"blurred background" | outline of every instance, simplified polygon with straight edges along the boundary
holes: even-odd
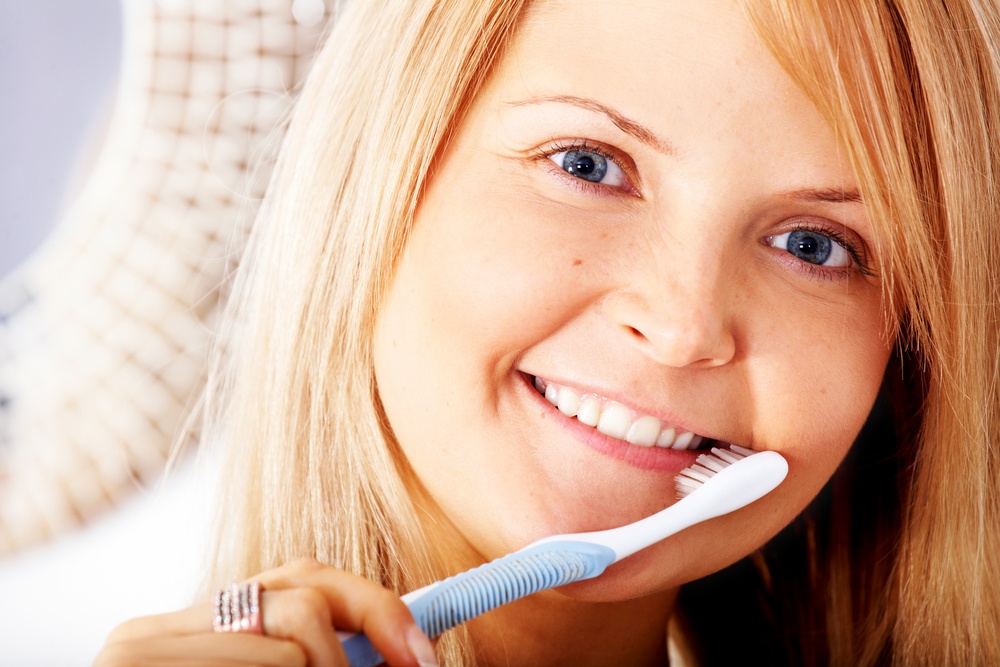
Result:
[[[40,244],[54,224],[71,185],[74,168],[99,139],[100,125],[110,111],[121,49],[121,18],[118,0],[91,0],[85,3],[5,0],[0,6],[0,142],[0,254],[0,274],[6,274]]]
[[[186,455],[165,479],[166,454],[198,389],[223,275],[231,267],[264,184],[296,86],[307,69],[335,0],[44,0],[30,2],[3,1],[0,5],[0,348],[0,664],[16,667],[90,665],[112,627],[131,617],[185,608],[198,593],[211,511],[210,472]]]
[[[90,665],[111,627],[131,616],[168,611],[188,604],[197,584],[203,541],[200,533],[204,512],[198,513],[199,476],[187,466],[168,484],[140,490],[113,512],[22,552],[0,558],[0,664],[12,666]],[[82,183],[100,145],[113,104],[122,42],[122,15],[118,0],[16,2],[6,0],[0,7],[0,194],[0,273],[7,277],[19,264],[40,247]]]

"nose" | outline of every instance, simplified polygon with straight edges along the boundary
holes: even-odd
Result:
[[[632,284],[610,295],[605,303],[605,311],[618,331],[646,355],[661,364],[678,368],[710,368],[725,365],[736,356],[736,341],[731,314],[721,270],[707,272],[691,267],[688,262],[681,262],[685,266],[676,266],[670,271],[658,270],[638,271]]]

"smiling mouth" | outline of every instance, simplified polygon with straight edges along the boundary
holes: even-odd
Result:
[[[593,393],[584,393],[571,387],[557,384],[532,375],[532,383],[536,391],[563,414],[595,429],[602,434],[637,446],[679,450],[707,449],[717,444],[717,441],[662,422],[656,417],[639,413],[620,403]]]

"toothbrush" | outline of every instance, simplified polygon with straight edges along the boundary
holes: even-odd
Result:
[[[770,451],[756,452],[731,444],[729,449],[713,448],[710,454],[701,454],[694,464],[679,473],[676,479],[678,502],[653,515],[622,527],[593,532],[557,535],[538,540],[519,550],[480,566],[429,585],[402,596],[420,627],[431,638],[492,609],[542,590],[597,577],[610,565],[697,523],[735,511],[764,496],[780,484],[787,472],[787,462],[780,454]],[[363,633],[337,632],[351,667],[374,667],[384,660]]]

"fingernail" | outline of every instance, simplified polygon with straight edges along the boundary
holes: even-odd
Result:
[[[406,640],[408,646],[411,652],[418,662],[421,667],[438,667],[439,665],[433,646],[425,634],[418,627],[414,626],[407,631]]]

